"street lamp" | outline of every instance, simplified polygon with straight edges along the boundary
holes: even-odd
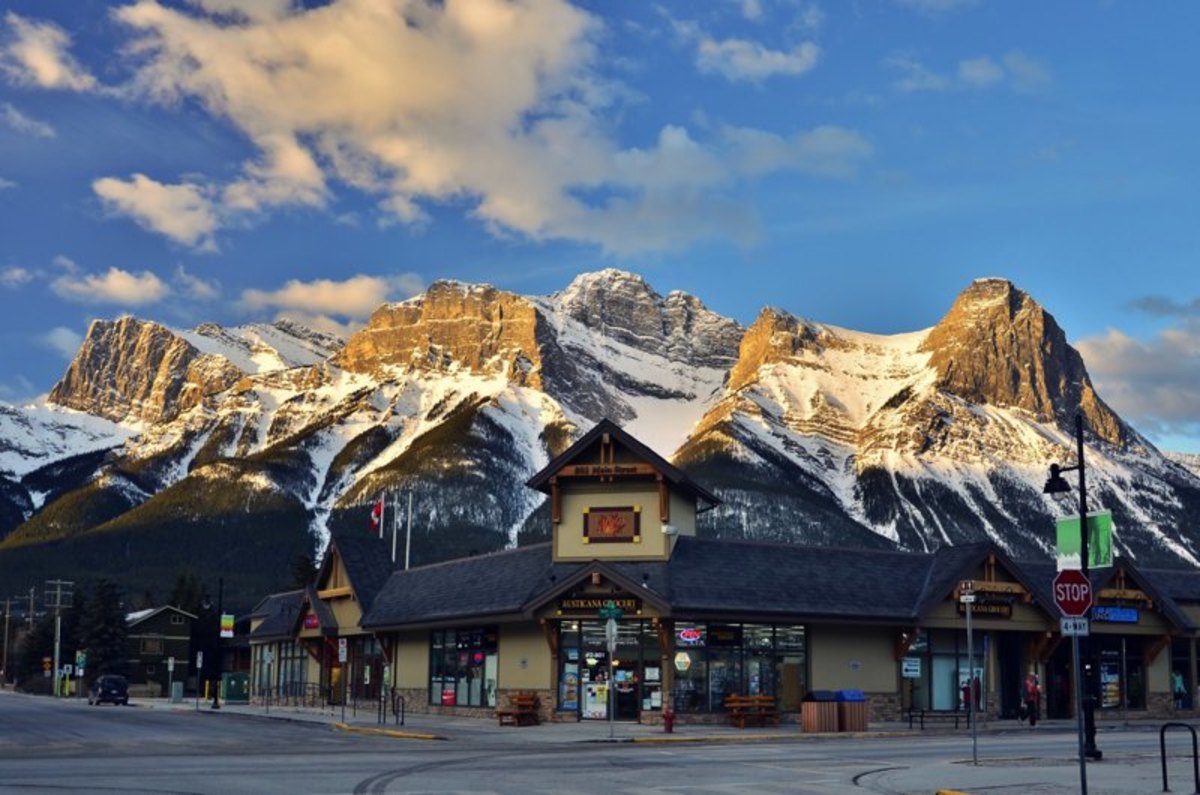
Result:
[[[1077,462],[1075,466],[1063,467],[1057,464],[1050,464],[1050,474],[1043,488],[1043,494],[1070,493],[1070,484],[1061,475],[1066,472],[1078,471],[1080,538],[1081,572],[1090,583],[1089,564],[1089,536],[1087,519],[1085,470],[1082,413],[1077,413],[1075,417],[1075,430],[1077,453]],[[1096,760],[1102,759],[1102,753],[1096,746],[1095,705],[1097,692],[1095,678],[1096,671],[1090,655],[1090,636],[1083,636],[1082,641],[1084,664],[1084,681],[1080,683],[1084,690],[1083,709],[1085,739],[1084,756]]]
[[[215,668],[215,675],[212,679],[213,687],[211,709],[216,710],[220,709],[219,694],[222,661],[221,648],[221,621],[223,613],[223,576],[218,580],[218,598],[216,618],[216,635],[213,655]],[[207,609],[211,608],[211,599],[206,595],[203,601],[203,606]]]

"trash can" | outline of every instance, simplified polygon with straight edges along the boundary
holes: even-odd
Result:
[[[237,672],[229,672],[222,675],[222,697],[224,701],[231,703],[249,703],[249,687],[248,674]]]
[[[171,690],[169,696],[169,703],[181,703],[183,699],[184,682],[174,681],[171,684]]]
[[[811,691],[806,695],[801,707],[802,727],[804,732],[836,732],[838,728],[838,705],[836,701],[836,694],[832,691]]]
[[[869,707],[865,695],[861,690],[848,689],[836,691],[838,731],[843,732],[855,732],[866,731],[868,727]]]

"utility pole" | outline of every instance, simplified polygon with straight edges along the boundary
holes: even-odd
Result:
[[[29,592],[29,608],[27,616],[28,631],[32,632],[34,625],[34,609],[35,587],[31,586]]]
[[[46,602],[48,607],[55,607],[55,630],[53,672],[53,682],[55,698],[60,696],[60,676],[61,610],[69,604],[73,598],[72,589],[74,585],[73,581],[51,580],[46,582]]]

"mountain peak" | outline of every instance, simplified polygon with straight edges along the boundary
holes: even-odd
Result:
[[[976,279],[958,296],[950,309],[924,340],[920,349],[930,353],[930,365],[936,370],[938,387],[970,402],[1023,409],[1042,422],[1055,422],[1060,428],[1069,429],[1075,412],[1082,411],[1093,433],[1111,444],[1122,445],[1129,441],[1129,432],[1112,410],[1097,397],[1080,354],[1067,342],[1066,335],[1050,313],[1028,295],[1004,278]]]

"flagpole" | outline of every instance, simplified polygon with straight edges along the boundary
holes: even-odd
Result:
[[[407,522],[406,535],[405,558],[405,570],[409,569],[411,541],[412,505],[413,492],[410,490],[408,494],[408,503]]]
[[[386,515],[386,492],[383,494],[377,503],[380,508],[379,531],[379,538],[382,540],[384,536],[384,531]]]
[[[396,504],[394,494],[393,495],[393,525],[392,540],[391,559],[394,566],[396,560],[397,534],[398,512],[398,508]]]

